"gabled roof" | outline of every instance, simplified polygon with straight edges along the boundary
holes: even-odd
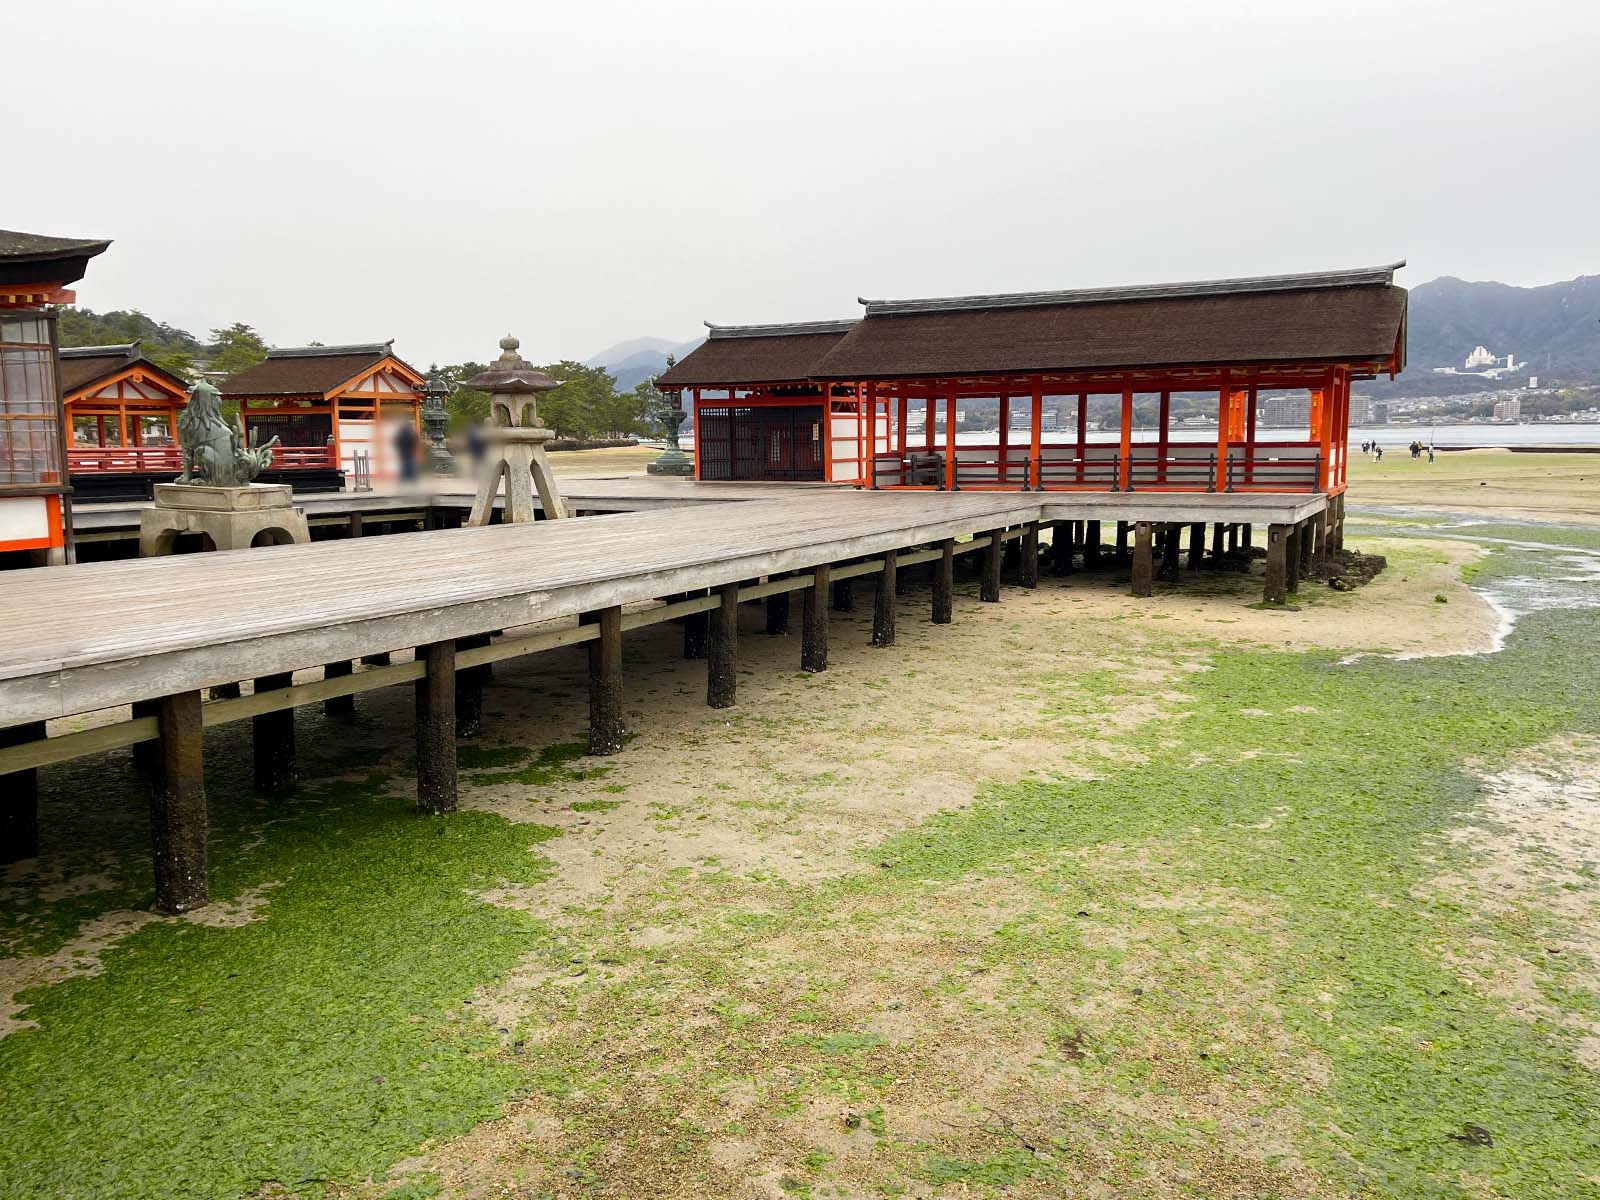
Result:
[[[812,373],[821,378],[855,380],[879,378],[1105,370],[1260,363],[1375,363],[1388,361],[1403,338],[1407,292],[1391,283],[1396,265],[1358,270],[1088,290],[867,302],[867,316],[829,352]]]
[[[63,396],[70,396],[137,366],[145,374],[159,379],[180,393],[187,393],[188,385],[184,380],[152,362],[142,354],[141,342],[136,341],[122,345],[74,347],[60,348],[59,385]]]
[[[0,229],[0,284],[50,283],[59,286],[74,282],[83,276],[89,259],[103,252],[110,244],[109,240],[55,237]]]
[[[417,379],[421,378],[415,370],[393,355],[391,341],[337,346],[324,346],[270,349],[265,360],[225,380],[218,389],[223,395],[246,396],[291,395],[326,395],[386,360],[391,360]]]
[[[810,379],[823,358],[859,322],[847,320],[800,323],[734,326],[708,325],[708,340],[657,379],[657,387],[667,388],[796,382]]]

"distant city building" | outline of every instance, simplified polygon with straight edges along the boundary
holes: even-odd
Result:
[[[1495,403],[1492,410],[1492,418],[1496,421],[1514,422],[1520,420],[1521,412],[1521,398],[1508,398]]]
[[[1350,404],[1350,424],[1358,426],[1387,424],[1389,415],[1389,404],[1369,397],[1352,397]]]
[[[1464,363],[1464,370],[1472,371],[1497,365],[1499,359],[1480,343],[1467,357]]]
[[[1261,423],[1268,427],[1286,428],[1310,426],[1310,397],[1308,392],[1267,396],[1261,406]]]
[[[1538,375],[1533,375],[1529,377],[1526,385],[1529,390],[1538,389]]]

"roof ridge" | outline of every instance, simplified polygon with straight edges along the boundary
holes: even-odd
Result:
[[[300,358],[346,356],[360,354],[392,355],[393,338],[383,342],[339,345],[269,348],[267,352],[267,358]]]
[[[1392,285],[1394,272],[1405,265],[1405,259],[1382,266],[1305,273],[1054,291],[1041,291],[895,300],[857,299],[866,309],[866,317],[1006,308],[1041,307],[1075,304],[1335,288]]]
[[[126,357],[142,356],[142,339],[136,339],[130,343],[87,346],[61,347],[58,354],[63,358],[90,357],[108,356],[114,353],[119,353]]]
[[[747,325],[717,325],[709,321],[704,322],[709,331],[708,339],[797,336],[811,334],[842,333],[847,332],[860,322],[857,318],[846,319]]]

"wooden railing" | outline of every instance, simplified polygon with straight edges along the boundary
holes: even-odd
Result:
[[[178,447],[129,447],[125,448],[75,447],[68,450],[69,471],[75,473],[177,474],[182,471],[181,452]],[[334,448],[330,446],[275,446],[271,470],[317,469],[337,466]]]
[[[1042,445],[1037,459],[1029,459],[1026,447],[964,444],[958,447],[953,482],[958,489],[1068,491],[1147,491],[1208,492],[1217,491],[1219,462],[1212,443],[1133,444],[1125,462],[1114,444],[1088,443],[1081,450],[1074,444]],[[1315,491],[1320,485],[1321,457],[1314,443],[1288,442],[1230,446],[1222,481],[1225,490],[1273,492]],[[950,482],[944,450],[876,453],[871,466],[872,487],[943,490]]]
[[[74,447],[67,450],[70,473],[178,473],[182,469],[180,448],[176,447],[134,447],[118,448],[96,447]]]

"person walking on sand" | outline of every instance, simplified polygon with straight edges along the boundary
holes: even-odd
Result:
[[[1428,463],[1433,464],[1435,457],[1435,453],[1433,445],[1429,444],[1426,449],[1427,459]]]
[[[1383,451],[1381,447],[1374,441],[1373,448],[1374,460],[1381,462]]]

